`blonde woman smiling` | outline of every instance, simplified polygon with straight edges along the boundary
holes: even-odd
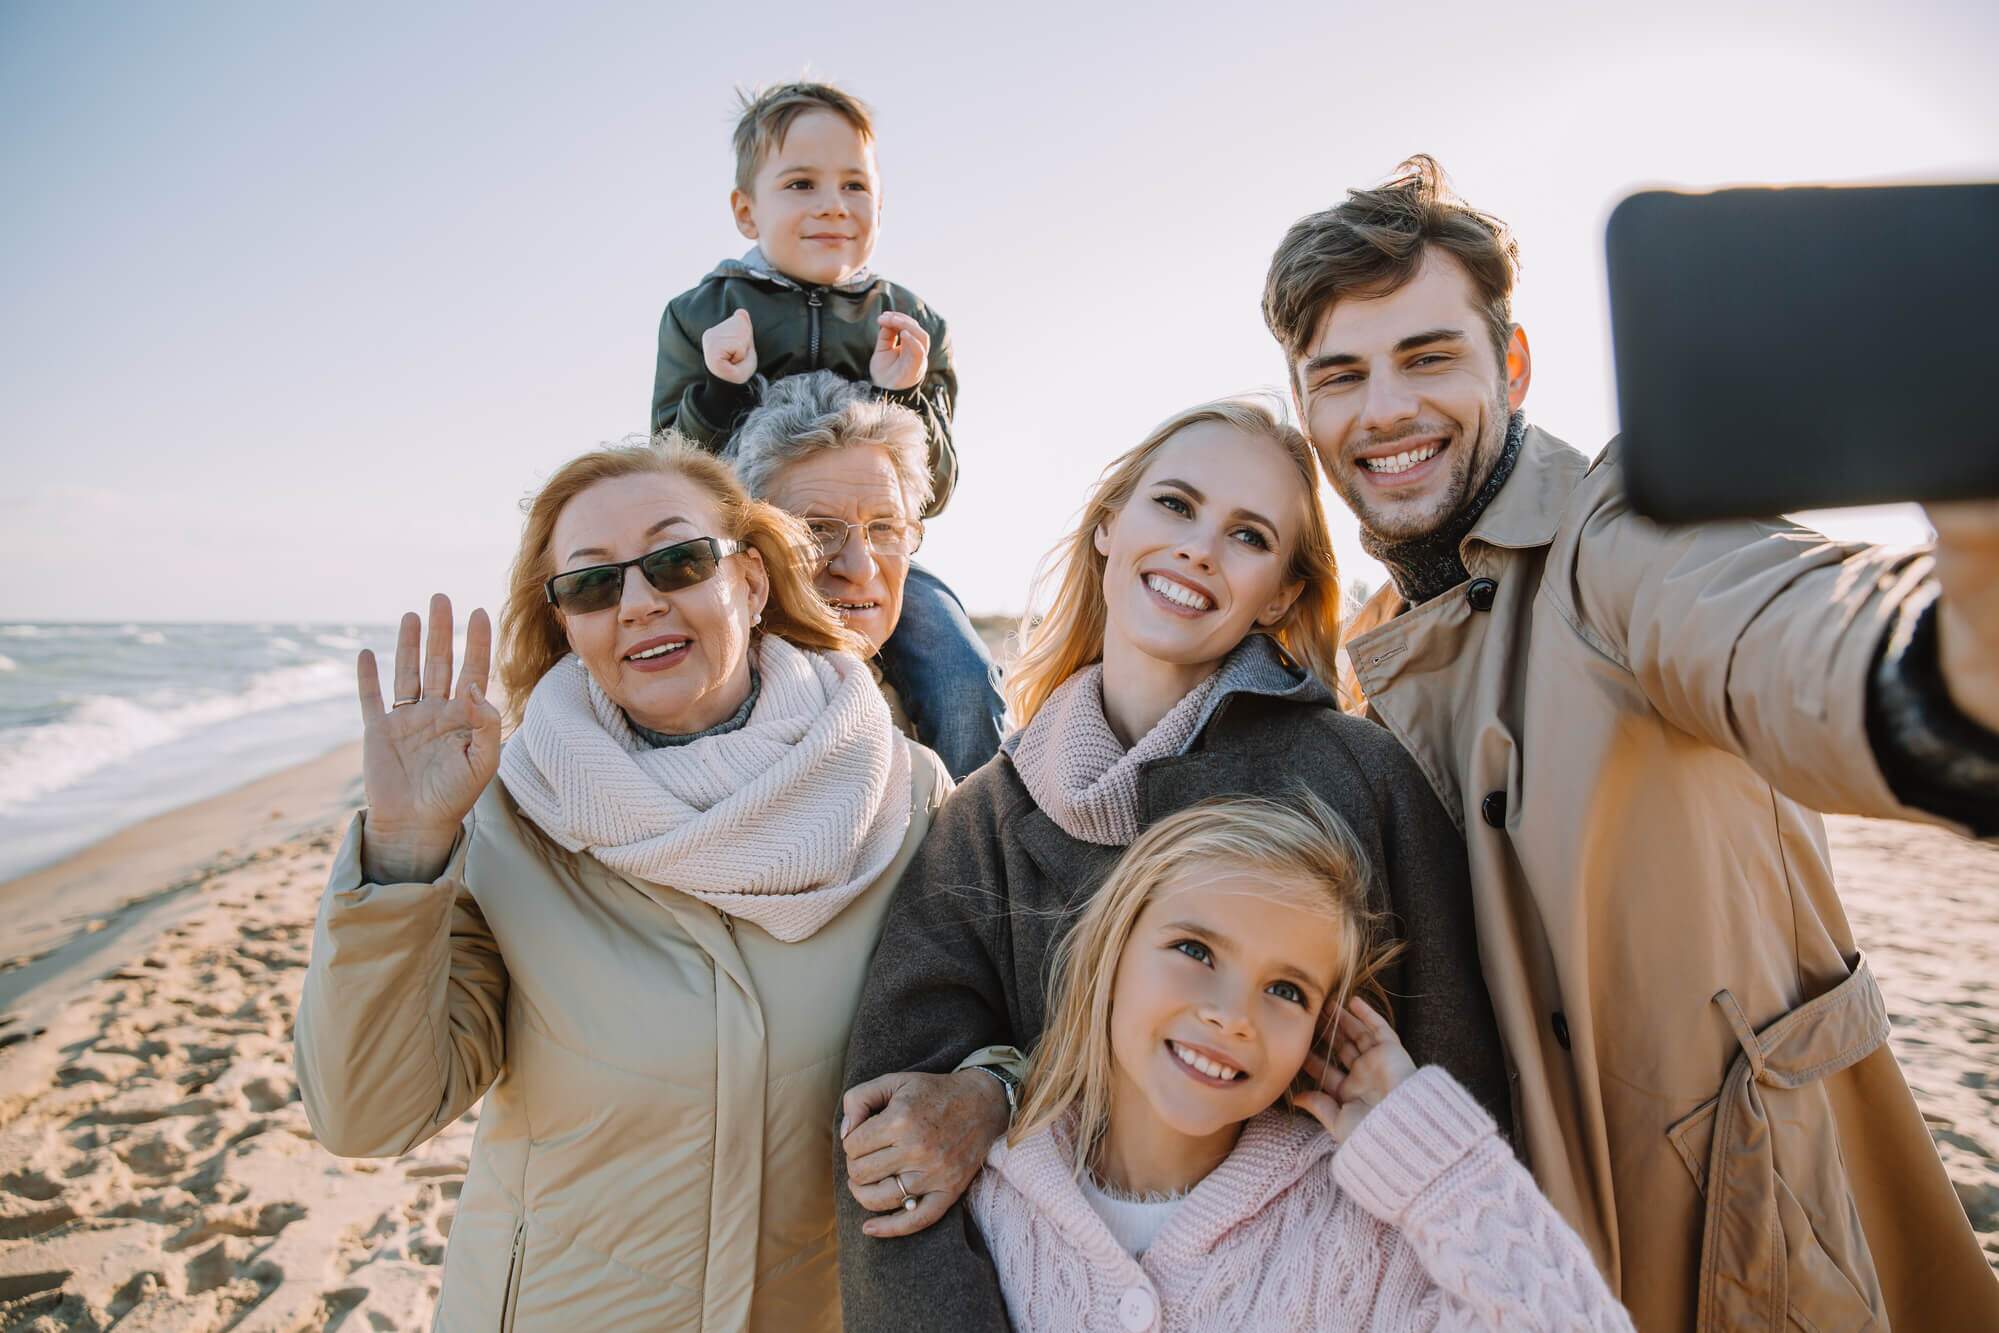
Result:
[[[1123,850],[1152,822],[1208,796],[1313,794],[1352,826],[1377,875],[1368,887],[1375,907],[1390,912],[1409,949],[1381,980],[1396,999],[1402,1039],[1415,1059],[1449,1068],[1502,1123],[1509,1121],[1505,1069],[1479,968],[1462,841],[1412,760],[1383,728],[1338,713],[1329,690],[1338,638],[1339,586],[1313,460],[1304,438],[1260,403],[1228,400],[1177,413],[1107,468],[1050,572],[1055,586],[1044,615],[1024,622],[1024,648],[1006,683],[1016,730],[997,759],[968,778],[944,811],[896,897],[857,1017],[843,1108],[842,1297],[851,1327],[1004,1328],[1005,1310],[992,1272],[958,1198],[1008,1120],[1021,1051],[1040,1037],[1051,953]]]
[[[838,1328],[828,1155],[851,1016],[891,891],[950,784],[933,755],[897,733],[853,636],[812,592],[797,520],[747,497],[723,463],[671,440],[592,452],[562,467],[532,501],[504,615],[500,672],[515,730],[502,746],[502,718],[485,696],[491,633],[482,611],[470,618],[463,670],[453,688],[450,603],[436,597],[420,664],[418,617],[405,616],[386,709],[370,654],[359,659],[367,800],[336,860],[318,918],[296,1037],[302,1096],[317,1137],[342,1156],[405,1153],[486,1097],[450,1240],[438,1319],[440,1328]]]

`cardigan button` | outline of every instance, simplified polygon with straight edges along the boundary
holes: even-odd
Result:
[[[1118,1311],[1120,1321],[1123,1327],[1133,1333],[1143,1333],[1153,1327],[1157,1311],[1157,1303],[1151,1292],[1142,1287],[1133,1287],[1124,1292],[1119,1302]]]
[[[1490,612],[1496,598],[1497,584],[1493,579],[1481,577],[1471,581],[1466,590],[1467,599],[1473,610],[1479,612]]]
[[[1571,1037],[1568,1023],[1563,1012],[1555,1011],[1552,1015],[1551,1023],[1554,1035],[1558,1043],[1565,1052],[1571,1050]]]
[[[1484,796],[1479,805],[1483,821],[1495,829],[1503,827],[1506,818],[1507,800],[1505,791],[1493,791]]]

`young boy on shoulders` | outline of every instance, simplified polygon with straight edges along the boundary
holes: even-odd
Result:
[[[926,424],[934,495],[924,518],[941,513],[957,481],[957,459],[950,429],[957,388],[945,322],[911,292],[868,270],[880,222],[881,190],[871,113],[862,102],[827,84],[780,84],[746,99],[733,135],[737,170],[729,204],[738,230],[755,244],[743,258],[721,261],[700,283],[671,300],[661,320],[651,422],[653,433],[672,428],[711,451],[723,453],[763,383],[814,370],[832,370],[915,410]],[[911,567],[900,630],[881,655],[884,672],[909,706],[920,736],[960,778],[996,752],[1002,704],[991,683],[991,662],[955,594],[920,566]]]

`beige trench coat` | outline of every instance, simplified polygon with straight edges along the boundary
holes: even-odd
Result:
[[[305,1110],[320,1142],[344,1157],[406,1153],[486,1096],[448,1247],[437,1327],[462,1330],[585,1329],[834,1330],[840,1326],[830,1160],[846,1049],[859,993],[892,891],[951,784],[936,756],[911,742],[912,820],[898,856],[872,886],[811,938],[788,944],[672,889],[634,880],[553,844],[520,815],[497,780],[481,796],[445,874],[434,884],[363,885],[358,852],[366,815],[357,816],[323,898],[297,1023],[297,1060]]]
[[[1885,1039],[1888,1018],[1835,895],[1820,810],[1909,818],[1874,765],[1864,726],[1865,680],[1891,612],[1929,571],[1928,555],[1839,544],[1788,524],[1737,522],[1665,529],[1628,512],[1614,444],[1596,464],[1538,429],[1528,432],[1515,473],[1460,548],[1471,581],[1402,614],[1392,585],[1365,609],[1347,653],[1370,709],[1410,750],[1467,836],[1484,968],[1515,1077],[1516,1113],[1538,1181],[1590,1244],[1641,1328],[1783,1328],[1787,1311],[1807,1328],[1999,1329],[1999,1293]]]

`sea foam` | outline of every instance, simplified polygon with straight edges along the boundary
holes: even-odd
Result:
[[[322,661],[268,670],[252,677],[238,690],[190,697],[186,692],[165,691],[137,700],[91,694],[74,699],[60,721],[0,735],[0,811],[69,786],[91,774],[168,741],[246,715],[332,698],[352,689],[351,669],[342,663]]]

